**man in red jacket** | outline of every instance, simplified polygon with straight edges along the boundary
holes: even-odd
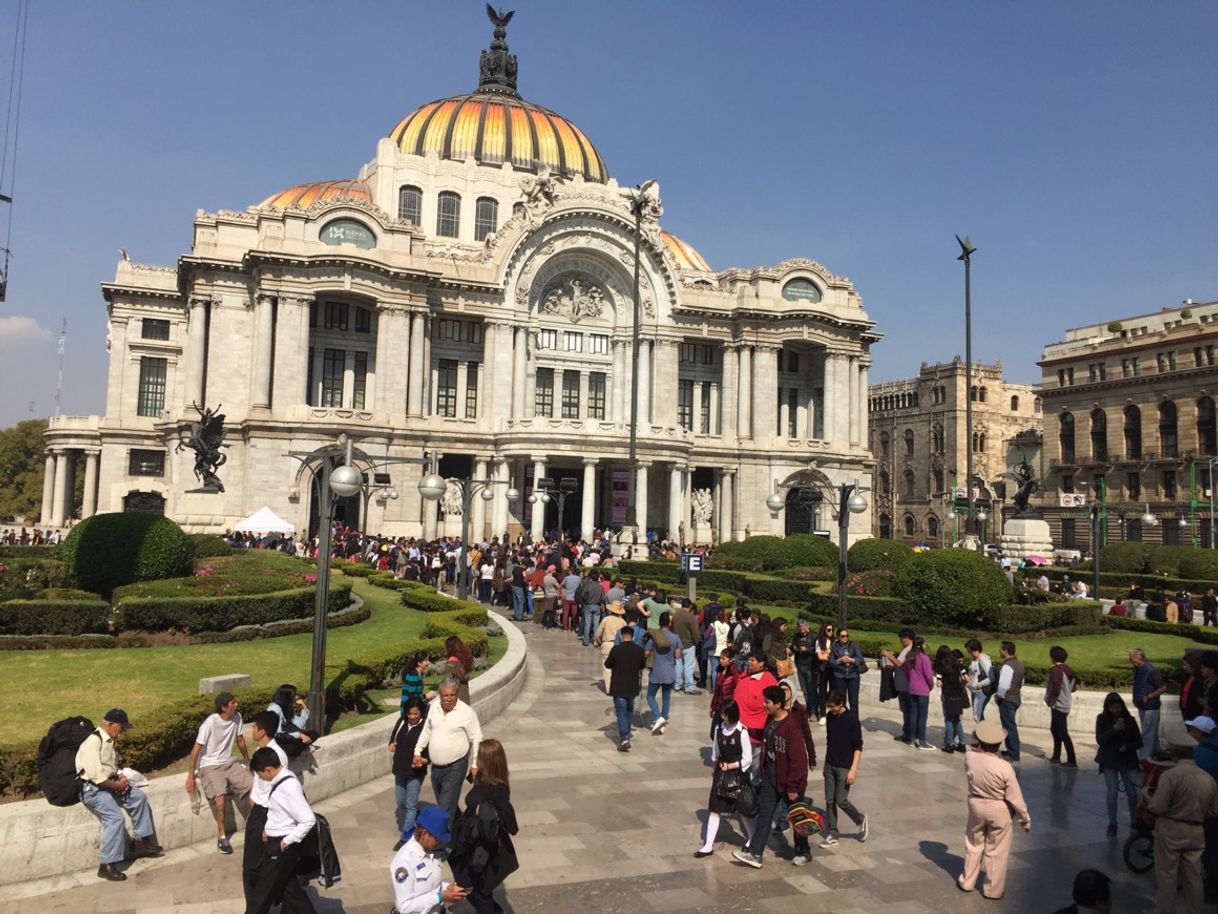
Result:
[[[752,836],[744,848],[733,853],[733,859],[755,868],[762,868],[763,854],[770,835],[773,814],[781,798],[793,803],[804,795],[807,785],[809,761],[803,735],[798,720],[785,708],[786,696],[778,685],[764,688],[763,698],[768,718],[763,735],[763,750],[761,754],[762,780],[758,790],[757,814],[752,823]],[[810,861],[810,847],[807,837],[797,835],[794,840],[795,846],[794,866],[804,866]],[[736,693],[739,704],[740,686]]]
[[[777,679],[765,669],[766,656],[759,648],[747,658],[745,672],[738,678],[733,696],[739,707],[741,724],[746,727],[755,750],[761,745],[763,731],[766,726],[768,717],[763,697],[764,690],[768,687],[777,687]],[[754,758],[758,757],[755,751]]]

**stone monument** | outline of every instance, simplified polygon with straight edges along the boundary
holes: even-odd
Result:
[[[1039,486],[1039,481],[1024,457],[1013,474],[1006,474],[1019,486],[1012,500],[1017,512],[1003,523],[1000,547],[1005,555],[1021,559],[1031,555],[1050,556],[1053,551],[1049,525],[1035,508],[1030,505],[1029,500]]]
[[[692,543],[700,545],[708,545],[712,543],[713,532],[712,528],[713,500],[711,490],[707,488],[694,489],[691,495],[691,504],[693,524],[693,530]]]

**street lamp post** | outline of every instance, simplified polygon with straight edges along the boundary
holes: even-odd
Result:
[[[631,543],[637,545],[638,539],[637,478],[638,474],[637,445],[640,334],[642,321],[640,291],[641,224],[647,191],[655,184],[655,180],[648,180],[637,187],[633,194],[630,207],[635,219],[633,289],[633,310],[632,331],[629,444],[630,477],[628,481],[628,496],[625,523],[626,529],[630,531]]]
[[[979,508],[976,517],[978,525],[978,531],[981,542],[981,548],[984,553],[986,541],[986,523],[988,516],[983,506]]]
[[[1211,550],[1218,548],[1218,544],[1215,543],[1215,491],[1214,468],[1216,463],[1218,463],[1218,457],[1212,457],[1207,461],[1208,471],[1207,479],[1209,494],[1209,518],[1210,546]]]
[[[436,501],[444,496],[449,482],[456,483],[460,489],[462,502],[462,515],[457,578],[457,597],[462,600],[467,599],[469,586],[468,547],[471,506],[474,496],[480,494],[483,500],[488,502],[494,498],[490,487],[497,485],[509,485],[506,495],[509,504],[515,504],[520,494],[508,480],[446,478],[439,475],[433,465],[433,471],[418,482],[418,490],[426,501]]]
[[[961,252],[957,259],[964,263],[965,294],[965,354],[966,376],[966,488],[968,505],[965,528],[967,534],[974,512],[973,479],[973,457],[972,376],[971,331],[971,255],[977,251],[967,235],[963,240],[956,236]]]
[[[1101,575],[1100,558],[1101,513],[1102,509],[1099,501],[1092,501],[1089,507],[1090,532],[1092,547],[1092,599],[1100,600],[1100,579]]]

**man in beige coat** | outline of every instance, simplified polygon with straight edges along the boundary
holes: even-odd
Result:
[[[594,645],[600,649],[602,653],[603,680],[605,693],[609,693],[611,670],[604,668],[604,661],[614,646],[617,634],[625,625],[623,608],[620,601],[615,600],[606,604],[606,614],[597,627],[593,639]]]
[[[1168,745],[1176,765],[1163,773],[1147,807],[1155,817],[1154,865],[1157,884],[1156,914],[1200,914],[1203,900],[1201,857],[1205,845],[1203,825],[1206,817],[1218,816],[1218,783],[1191,759],[1189,746]]]
[[[982,720],[974,731],[975,743],[966,754],[965,767],[968,784],[968,817],[965,834],[964,869],[956,884],[962,891],[971,892],[977,884],[984,860],[985,888],[982,893],[987,899],[1000,899],[1004,893],[1008,859],[1013,837],[1013,818],[1018,818],[1025,832],[1031,831],[1031,819],[1013,766],[998,755],[998,749],[1008,734],[996,720]]]

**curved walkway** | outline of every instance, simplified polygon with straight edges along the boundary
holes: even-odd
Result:
[[[995,905],[953,887],[961,862],[965,792],[960,756],[915,751],[894,742],[896,709],[864,707],[865,759],[852,798],[871,818],[872,834],[865,845],[846,837],[831,851],[814,846],[811,865],[795,869],[772,844],[762,871],[741,867],[729,861],[740,832],[724,823],[715,856],[695,861],[709,785],[707,696],[674,695],[671,722],[663,736],[637,731],[632,753],[618,753],[611,705],[600,690],[599,650],[585,649],[568,633],[538,631],[526,624],[530,650],[528,683],[514,705],[485,729],[506,744],[521,828],[516,844],[523,868],[508,881],[505,908],[513,912],[651,912],[744,914],[801,910],[886,910],[894,914],[1056,909],[1068,903],[1073,875],[1080,867],[1095,866],[1115,877],[1123,911],[1152,909],[1153,877],[1130,875],[1121,862],[1120,839],[1106,840],[1103,783],[1090,762],[1095,747],[1079,742],[1080,770],[1067,771],[1043,763],[1044,731],[1027,732],[1020,778],[1034,817],[1032,835],[1015,837],[1005,903]],[[0,896],[0,912],[140,914],[240,912],[239,854],[224,858],[210,842],[133,865],[126,884],[106,884],[92,876],[11,888]],[[394,839],[392,782],[386,776],[317,805],[331,820],[345,872],[341,886],[314,895],[320,913],[385,914],[391,898],[387,869]],[[818,800],[823,794],[819,769],[810,779],[810,793]]]

